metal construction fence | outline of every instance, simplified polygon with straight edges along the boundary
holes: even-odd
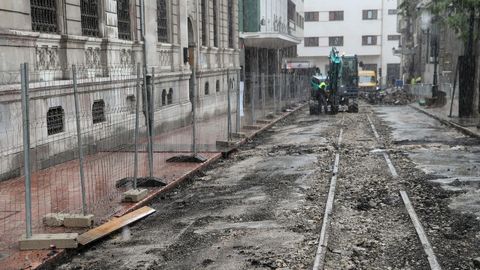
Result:
[[[93,214],[97,224],[120,209],[120,203],[123,192],[135,186],[138,178],[157,178],[167,183],[180,175],[186,166],[167,162],[170,158],[180,155],[200,155],[207,157],[224,150],[219,141],[233,140],[233,134],[242,132],[245,126],[250,126],[288,110],[289,106],[307,99],[310,93],[308,77],[285,73],[273,75],[257,74],[242,74],[237,70],[228,71],[222,78],[213,81],[196,79],[192,88],[190,81],[167,81],[153,69],[146,70],[139,65],[135,66],[107,67],[94,69],[77,66],[51,71],[31,71],[25,63],[19,71],[2,73],[0,80],[0,251],[14,247],[21,235],[57,231],[43,225],[42,218],[49,213],[70,213]],[[199,90],[192,95],[191,88]]]
[[[433,85],[431,84],[407,84],[403,86],[405,90],[412,95],[418,98],[427,98],[432,97],[432,89]],[[443,83],[439,85],[439,90],[445,92],[447,98],[448,98],[452,97],[453,91],[453,85],[450,83]]]

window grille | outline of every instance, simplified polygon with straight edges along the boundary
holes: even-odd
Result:
[[[117,15],[118,29],[118,33],[119,39],[130,40],[131,40],[132,35],[131,37],[130,19],[129,4],[129,0],[117,0]]]
[[[105,114],[105,104],[104,100],[103,100],[94,101],[94,102],[92,106],[92,112],[93,124],[101,123],[106,121]]]
[[[167,98],[167,103],[170,104],[168,105],[173,104],[173,89],[171,88],[170,87],[169,92]]]
[[[157,0],[157,27],[158,41],[161,42],[167,43],[168,41],[168,21],[167,4],[167,0]]]
[[[86,36],[99,37],[99,23],[98,0],[81,0],[80,5],[81,3],[81,20],[82,34]]]
[[[32,30],[37,32],[58,33],[57,16],[57,9],[55,0],[30,0],[31,8]]]
[[[217,1],[219,0],[213,0],[213,15],[212,13],[213,21],[213,28],[214,26],[213,33],[213,37],[214,47],[218,47],[218,29],[217,6]]]
[[[60,106],[56,106],[58,107],[53,107],[48,109],[47,116],[47,129],[48,135],[52,135],[60,133],[64,131],[64,111],[62,107]]]
[[[207,30],[208,32],[207,25],[207,5],[206,0],[202,0],[201,3],[201,12],[202,34],[202,44],[203,46],[207,46]]]
[[[233,6],[233,0],[228,0],[228,44],[229,48],[233,48],[234,46],[234,29]]]

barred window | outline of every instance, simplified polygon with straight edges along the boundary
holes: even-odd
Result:
[[[201,12],[202,34],[202,44],[203,46],[207,46],[207,6],[206,0],[202,0],[201,3]]]
[[[172,104],[173,104],[173,89],[171,88],[170,87],[169,92],[167,97],[167,101],[169,105]]]
[[[31,8],[32,28],[33,31],[50,33],[58,33],[57,16],[57,12],[56,1],[52,0],[30,0]]]
[[[217,6],[217,1],[219,0],[213,0],[213,15],[212,13],[213,21],[213,28],[214,26],[213,33],[213,37],[214,47],[218,47],[218,29]]]
[[[157,27],[158,41],[161,42],[167,43],[168,41],[168,21],[167,4],[167,0],[157,0]]]
[[[130,40],[131,40],[131,38],[130,17],[129,0],[117,0],[117,13],[118,31],[118,35],[119,39]]]
[[[99,19],[98,0],[81,0],[80,4],[81,12],[81,20],[82,34],[86,36],[99,37]]]
[[[228,44],[229,48],[233,48],[234,46],[234,20],[233,15],[234,17],[233,8],[233,0],[228,0]]]
[[[64,131],[64,109],[60,106],[56,106],[58,107],[50,107],[47,113],[47,131],[48,135],[52,135],[60,133]]]
[[[92,106],[92,114],[93,124],[101,123],[106,121],[105,112],[105,104],[104,100],[97,100],[96,102],[95,100]]]

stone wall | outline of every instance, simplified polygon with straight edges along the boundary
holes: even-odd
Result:
[[[96,86],[81,93],[81,105],[84,112],[90,112],[93,101],[101,99],[105,101],[106,107],[124,110],[135,95],[134,70],[137,63],[143,64],[143,43],[140,29],[140,0],[130,0],[131,28],[131,40],[118,39],[117,0],[99,0],[99,35],[95,37],[82,36],[80,9],[80,0],[56,0],[57,6],[58,33],[41,33],[32,31],[30,0],[7,0],[0,2],[0,81],[0,109],[2,114],[0,120],[0,171],[0,180],[19,175],[23,160],[21,152],[23,148],[22,144],[19,67],[21,63],[29,63],[31,83],[30,88],[32,117],[39,122],[32,132],[32,145],[37,162],[33,164],[34,169],[41,169],[73,158],[76,141],[74,121],[66,123],[64,132],[48,136],[46,128],[46,112],[53,106],[63,106],[66,115],[73,115],[73,99],[71,66],[75,64],[80,68],[79,79]],[[168,43],[157,42],[157,0],[145,0],[146,63],[149,71],[155,70],[155,88],[154,97],[155,119],[158,131],[166,131],[190,123],[191,115],[190,80],[191,74],[190,65],[184,62],[183,49],[189,46],[187,20],[191,18],[196,33],[195,1],[167,0],[168,28]],[[203,113],[200,117],[205,118],[226,111],[227,105],[226,91],[229,79],[236,79],[236,73],[239,68],[239,51],[237,41],[233,48],[228,48],[227,0],[218,0],[218,47],[213,47],[213,16],[207,16],[209,29],[207,35],[210,39],[207,45],[200,48],[200,58],[198,105],[198,112]],[[129,109],[120,113],[106,114],[107,123],[93,126],[90,119],[85,119],[84,131],[89,152],[93,153],[100,148],[114,147],[104,140],[122,133],[130,133],[133,126],[124,124],[135,116]],[[162,93],[164,89],[173,89],[173,103],[162,106]],[[234,0],[234,41],[238,39],[237,1]],[[208,80],[211,93],[206,95],[203,89]],[[220,91],[216,92],[216,81],[220,82]],[[210,2],[209,12],[215,12]]]

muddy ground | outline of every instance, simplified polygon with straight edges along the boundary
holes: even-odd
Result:
[[[408,150],[394,143],[391,124],[380,116],[372,107],[363,105],[359,114],[340,114],[336,116],[309,116],[307,110],[300,111],[246,145],[230,158],[221,161],[173,191],[158,198],[150,205],[158,211],[122,233],[115,234],[71,257],[60,265],[58,269],[300,269],[312,269],[318,241],[335,153],[340,150],[340,170],[325,269],[429,269],[427,260],[398,192],[405,187],[411,198],[444,269],[475,269],[474,258],[479,257],[479,220],[473,215],[461,215],[459,211],[449,210],[449,202],[456,195],[428,181],[429,175],[419,169],[407,154]],[[393,179],[383,158],[376,149],[387,148],[400,175],[400,179]],[[382,138],[380,142],[375,140],[367,119],[367,114],[371,116]],[[336,145],[340,127],[344,128],[343,145]]]

